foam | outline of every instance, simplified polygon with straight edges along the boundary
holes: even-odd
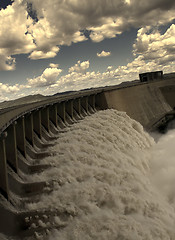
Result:
[[[155,173],[159,176],[159,172],[156,170],[159,160],[159,154],[155,158],[157,145],[152,138],[145,132],[140,124],[128,117],[125,113],[114,110],[105,110],[88,117],[72,126],[64,133],[60,134],[55,146],[50,149],[57,152],[56,156],[49,157],[44,159],[45,163],[52,163],[53,167],[38,175],[34,174],[33,179],[42,180],[55,180],[54,191],[48,195],[42,195],[39,202],[26,205],[26,209],[39,209],[45,207],[53,208],[56,207],[61,210],[69,212],[70,218],[63,223],[65,227],[59,230],[52,230],[49,240],[57,239],[66,240],[78,239],[91,240],[115,239],[136,240],[154,240],[152,239],[166,240],[175,239],[174,220],[175,219],[174,206],[167,196],[166,191],[162,192],[159,188],[159,181]],[[162,159],[162,165],[165,166],[164,162]]]

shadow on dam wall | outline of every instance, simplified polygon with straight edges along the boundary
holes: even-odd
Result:
[[[149,130],[157,122],[166,117],[171,115],[170,118],[174,117],[175,99],[175,78],[172,79],[164,80],[144,83],[124,88],[107,90],[97,96],[96,103],[104,109],[112,108],[117,110],[126,112],[129,116],[142,124],[144,128]]]

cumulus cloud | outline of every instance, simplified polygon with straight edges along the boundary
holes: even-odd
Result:
[[[0,53],[3,54],[12,55],[31,52],[34,48],[35,47],[32,36],[28,33],[28,26],[32,24],[32,20],[28,17],[27,18],[27,13],[25,9],[25,6],[21,5],[19,0],[15,2],[11,5],[9,5],[6,9],[2,9],[0,12],[0,27],[1,25],[0,32]]]
[[[0,91],[0,99],[5,98],[9,95],[9,99],[19,98],[23,90],[24,95],[33,94],[38,94],[49,95],[54,94],[58,92],[81,90],[81,89],[98,87],[116,85],[121,83],[125,81],[130,81],[138,79],[138,74],[142,72],[161,70],[160,66],[154,61],[145,61],[142,55],[138,55],[132,62],[130,62],[125,66],[120,66],[116,68],[113,66],[108,66],[105,72],[88,72],[87,70],[90,63],[87,61],[82,62],[78,61],[74,66],[69,68],[69,74],[65,75],[58,78],[59,74],[61,73],[61,69],[55,68],[48,68],[43,71],[42,75],[32,79],[28,79],[28,85],[18,85],[14,86],[2,85],[0,83],[0,89],[4,91]],[[174,63],[163,65],[163,70],[166,72],[171,72],[172,69],[174,69],[175,65]],[[11,91],[14,90],[14,92]]]
[[[1,9],[0,14],[0,53],[1,57],[0,64],[0,69],[5,70],[13,70],[15,67],[15,62],[14,58],[10,57],[12,55],[24,53],[30,53],[35,47],[32,36],[28,33],[28,26],[33,23],[32,22],[30,18],[27,18],[27,13],[25,9],[25,6],[22,5],[19,0],[17,2],[17,0],[11,5],[10,5],[5,9]]]
[[[106,38],[113,38],[122,33],[122,31],[124,31],[124,28],[122,26],[123,26],[126,24],[122,21],[124,21],[121,17],[115,18],[110,17],[106,17],[104,22],[104,20],[103,20],[100,26],[89,27],[89,28],[87,29],[91,31],[90,38],[95,42],[100,42]],[[123,28],[123,30],[121,29]]]
[[[47,68],[43,71],[42,75],[35,78],[28,79],[28,84],[33,87],[42,87],[49,86],[55,83],[57,79],[57,78],[62,71],[61,69],[55,68]]]
[[[135,56],[135,59],[124,66],[119,66],[116,68],[113,66],[108,66],[105,72],[87,72],[89,71],[84,72],[80,71],[80,67],[81,63],[80,61],[74,66],[69,69],[69,74],[62,76],[57,80],[55,84],[52,85],[44,91],[48,94],[52,94],[56,92],[61,92],[73,90],[79,90],[87,88],[106,86],[116,85],[126,81],[130,81],[135,80],[139,78],[139,73],[151,71],[164,70],[164,72],[171,72],[171,71],[175,65],[174,63],[161,65],[157,62],[152,60],[148,61],[144,59],[142,54],[138,54],[138,56]]]
[[[12,4],[5,9],[0,9],[0,55],[3,55],[5,59],[16,54],[29,53],[29,58],[36,59],[53,58],[58,54],[60,46],[84,41],[87,39],[84,33],[84,30],[89,30],[92,41],[99,42],[106,38],[112,38],[121,33],[129,28],[134,27],[138,28],[147,26],[148,25],[153,26],[161,25],[172,21],[175,17],[175,4],[174,0],[154,0],[156,1],[148,0],[125,0],[121,1],[111,0],[110,1],[106,0],[79,0],[75,1],[69,0],[61,1],[49,0],[29,0],[25,1],[15,0]],[[7,70],[12,69],[10,68],[0,67]],[[5,65],[4,61],[1,65]]]
[[[54,68],[58,68],[59,66],[59,64],[51,63],[50,62],[49,67]]]
[[[45,88],[45,94],[53,94],[59,91],[59,92],[81,90],[81,89],[99,87],[103,86],[116,85],[122,82],[123,81],[133,80],[136,75],[138,79],[138,73],[136,69],[135,68],[136,63],[131,66],[123,66],[119,67],[116,69],[111,66],[108,66],[105,72],[97,72],[93,71],[93,72],[84,71],[84,72],[79,69],[83,69],[88,67],[82,67],[84,64],[84,66],[89,65],[89,61],[82,62],[82,63],[79,61],[72,67],[68,69],[71,69],[67,75],[62,76],[53,84],[47,88]],[[138,61],[138,66],[141,66],[142,62]]]
[[[154,25],[166,23],[174,19],[175,13],[175,5],[173,0],[167,0],[167,1],[159,0],[153,1],[149,0],[145,2],[144,0],[122,1],[111,0],[110,2],[106,0],[103,1],[99,0],[85,0],[73,1],[69,0],[57,2],[53,0],[48,1],[44,0],[41,1],[37,0],[30,0],[37,12],[39,20],[32,29],[36,41],[39,47],[46,41],[50,44],[54,44],[63,45],[61,44],[69,45],[73,42],[83,41],[87,39],[85,37],[80,30],[88,29],[91,32],[90,37],[93,41],[97,42],[101,41],[105,38],[112,38],[131,27],[139,27],[147,25]]]
[[[44,0],[30,0],[35,10],[36,10],[39,21],[31,28],[32,33],[38,46],[46,45],[45,43],[53,45],[69,45],[73,42],[77,42],[86,40],[86,38],[81,31],[85,29],[91,31],[90,37],[93,41],[97,42],[101,41],[105,38],[112,38],[131,27],[139,27],[147,25],[154,25],[166,23],[174,19],[175,13],[175,4],[173,0],[167,0],[166,3],[162,0],[157,0],[153,1],[149,0],[145,2],[145,0],[136,0],[128,1],[130,0],[121,1],[111,0],[110,2],[107,0],[102,1],[100,0],[79,0],[75,1],[69,0],[64,1]]]
[[[29,79],[26,86],[18,85],[11,86],[4,84],[0,84],[0,88],[4,93],[17,94],[23,89],[28,88],[34,93],[42,93],[51,94],[59,91],[74,90],[79,90],[84,88],[111,85],[117,84],[123,81],[133,80],[138,78],[138,73],[146,71],[163,70],[167,72],[174,70],[175,64],[175,49],[174,45],[175,39],[175,27],[173,23],[163,35],[155,27],[172,21],[175,17],[175,1],[171,0],[164,1],[164,0],[147,1],[143,0],[127,0],[119,1],[113,0],[109,1],[105,0],[79,0],[75,1],[69,0],[61,1],[49,0],[26,0],[31,4],[30,6],[36,15],[28,12],[26,1],[18,0],[14,0],[13,4],[5,9],[0,10],[0,70],[15,70],[15,59],[13,55],[25,53],[28,54],[30,59],[42,59],[55,57],[58,53],[61,45],[68,45],[87,40],[83,30],[89,30],[91,41],[99,42],[106,38],[112,38],[126,30],[132,27],[140,28],[137,35],[137,38],[133,46],[134,59],[125,66],[114,67],[108,66],[106,71],[102,73],[98,72],[88,72],[90,61],[79,61],[73,66],[68,69],[68,74],[57,79],[62,70],[58,69],[58,65],[51,63],[49,68],[45,69],[40,76]],[[109,56],[110,52],[103,51],[96,56]],[[42,91],[37,88],[42,86]]]
[[[1,92],[6,93],[14,93],[20,91],[21,88],[22,87],[17,84],[16,85],[12,85],[0,83],[0,92],[3,93]]]
[[[101,53],[97,53],[97,56],[100,57],[106,57],[111,55],[111,52],[107,52],[103,51]]]
[[[90,64],[89,61],[84,61],[82,62],[78,61],[74,66],[69,68],[69,72],[72,73],[70,72],[85,73],[89,67]]]
[[[45,52],[43,51],[38,50],[34,50],[30,55],[29,58],[35,60],[39,59],[54,58],[57,54],[59,52],[59,48],[55,46],[56,47],[53,47],[49,50]]]
[[[117,84],[121,82],[119,78],[115,78],[113,74],[114,73],[109,73],[105,72],[103,73],[92,71],[94,72],[87,72],[83,74],[78,72],[72,72],[64,76],[60,77],[60,78],[56,83],[49,87],[50,88],[45,89],[45,93],[50,94],[52,94],[57,92],[72,91],[95,87],[97,87],[111,85]]]
[[[22,85],[16,84],[12,85],[1,83],[0,84],[0,101],[3,101],[17,98],[21,91],[22,89],[23,91],[24,85]]]
[[[62,76],[58,78],[59,74],[61,73],[61,69],[53,68],[49,68],[45,69],[41,75],[35,78],[28,79],[28,85],[16,85],[16,86],[0,85],[0,90],[2,87],[3,98],[0,93],[0,99],[4,98],[8,96],[10,100],[21,96],[23,90],[23,95],[36,94],[41,93],[39,94],[48,95],[53,94],[59,92],[81,90],[81,89],[97,87],[105,86],[116,85],[124,81],[130,81],[134,79],[138,79],[138,71],[145,71],[152,67],[151,63],[147,64],[138,56],[134,61],[130,63],[126,66],[120,66],[116,68],[112,67],[113,66],[108,66],[105,72],[88,72],[87,70],[89,65],[89,61],[79,62],[72,67],[68,69],[71,69],[67,75]],[[7,92],[11,94],[9,96]],[[14,90],[14,92],[11,91]]]
[[[158,64],[163,66],[170,63],[171,62],[175,61],[175,26],[173,23],[167,30],[164,34],[162,34],[156,29],[157,30],[150,28],[152,27],[146,28],[141,28],[138,32],[136,40],[133,46],[133,51],[135,55],[139,55],[143,57],[141,58],[146,61],[152,61]]]

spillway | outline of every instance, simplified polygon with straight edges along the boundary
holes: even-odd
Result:
[[[0,217],[5,220],[0,222],[1,238],[18,239],[120,239],[175,239],[173,227],[174,221],[174,195],[167,185],[157,177],[159,173],[155,171],[156,161],[154,149],[157,145],[151,137],[144,131],[160,130],[164,133],[168,122],[175,118],[174,91],[174,79],[163,79],[145,83],[133,82],[124,85],[85,90],[78,92],[49,97],[39,102],[32,102],[0,110]],[[164,167],[160,175],[167,171]]]
[[[29,211],[39,211],[47,208],[54,212],[52,220],[43,221],[35,216],[35,220],[30,227],[34,229],[34,235],[36,239],[43,239],[53,240],[57,239],[66,240],[77,239],[93,240],[110,239],[147,240],[158,239],[162,240],[175,239],[174,222],[175,218],[174,207],[166,196],[162,194],[155,182],[153,167],[153,157],[156,144],[152,137],[144,131],[143,127],[137,122],[129,117],[126,113],[111,109],[98,112],[85,118],[77,123],[69,126],[59,133],[58,137],[54,142],[54,146],[50,147],[49,151],[57,153],[53,156],[49,156],[43,159],[44,164],[50,163],[51,167],[40,173],[30,175],[24,174],[23,177],[31,181],[43,181],[52,182],[52,191],[40,195],[36,202],[26,202],[22,209]],[[45,233],[38,232],[40,226],[45,227]],[[49,230],[51,225],[56,226]]]

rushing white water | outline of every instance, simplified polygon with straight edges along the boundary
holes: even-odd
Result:
[[[33,178],[38,180],[42,179],[47,180],[55,179],[54,191],[48,195],[42,195],[39,202],[26,205],[27,209],[53,208],[57,208],[68,211],[72,217],[65,221],[58,218],[56,220],[60,226],[65,226],[59,230],[53,230],[48,238],[50,240],[126,240],[175,240],[175,215],[174,210],[175,206],[173,185],[175,176],[172,178],[175,168],[175,164],[173,159],[163,155],[166,142],[163,138],[156,144],[153,139],[145,132],[140,124],[128,117],[125,113],[114,110],[106,110],[85,118],[85,119],[67,129],[66,132],[60,134],[55,146],[51,149],[57,152],[56,156],[49,157],[44,160],[45,163],[52,163],[53,167],[38,175],[34,175]]]
[[[175,180],[175,135],[175,129],[174,129],[170,130],[164,135],[159,136],[159,138],[158,142],[154,147],[152,150],[152,154],[153,158],[151,162],[150,163],[151,172],[150,173],[151,180],[157,188],[161,193],[173,207],[175,210],[175,190],[174,186]],[[173,129],[175,126],[173,123]]]

